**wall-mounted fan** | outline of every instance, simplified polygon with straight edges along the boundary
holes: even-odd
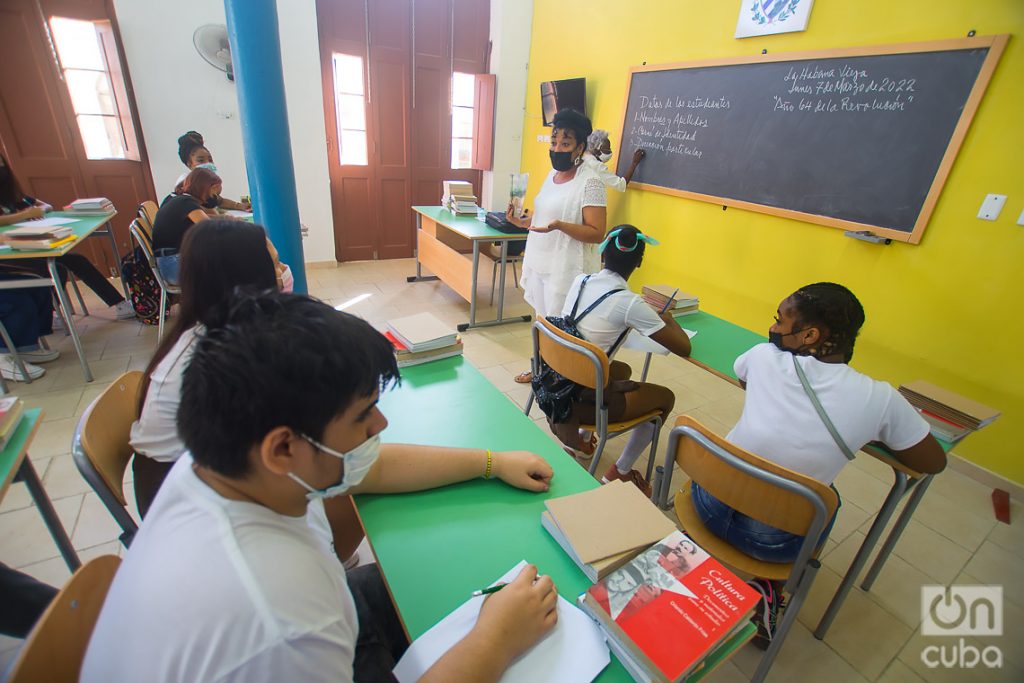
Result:
[[[193,35],[193,43],[198,53],[205,61],[219,70],[225,72],[229,80],[234,81],[232,59],[226,26],[214,24],[207,24],[196,29]]]

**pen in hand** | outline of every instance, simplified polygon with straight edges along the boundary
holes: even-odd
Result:
[[[663,314],[667,311],[674,301],[675,296],[677,295],[680,290],[677,288],[669,298],[660,313]]]
[[[489,594],[494,593],[504,588],[507,584],[501,583],[490,587],[476,590],[471,593],[472,597],[476,597]]]

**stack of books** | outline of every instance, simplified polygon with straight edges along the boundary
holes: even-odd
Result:
[[[107,215],[114,212],[115,208],[111,201],[106,198],[101,197],[97,198],[91,198],[77,199],[64,207],[64,211],[71,212],[81,215]]]
[[[599,581],[635,557],[641,550],[675,530],[675,525],[664,515],[632,484],[614,479],[606,485],[582,493],[546,500],[541,522],[543,526],[584,573],[594,582]]]
[[[394,346],[398,367],[407,367],[463,354],[463,344],[457,333],[453,332],[451,328],[430,313],[422,313],[390,321],[385,335]]]
[[[22,400],[14,396],[7,396],[0,399],[0,451],[5,448],[19,425],[24,411],[24,404]]]
[[[712,558],[682,532],[674,531],[589,589],[577,600],[580,607],[596,621],[605,633],[609,646],[635,680],[674,683],[685,680],[705,668],[712,668],[750,639],[756,630],[749,618],[762,595]]]
[[[951,442],[958,441],[968,434],[986,426],[1001,415],[999,411],[922,380],[918,380],[899,387],[900,392],[930,425],[931,433],[938,438]]]
[[[450,180],[443,182],[444,193],[442,197],[442,206],[457,215],[476,215],[478,208],[478,199],[474,194],[472,185],[467,181]]]
[[[689,294],[669,285],[651,285],[642,287],[642,295],[645,301],[658,311],[665,310],[667,305],[669,310],[676,316],[696,313],[699,309],[699,300],[697,296]]]
[[[73,242],[75,238],[71,227],[65,226],[42,226],[27,226],[14,228],[4,233],[3,238],[7,245],[16,250],[26,250],[31,251],[51,249]]]

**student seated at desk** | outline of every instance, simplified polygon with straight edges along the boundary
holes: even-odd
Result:
[[[596,274],[579,276],[572,284],[562,310],[562,317],[571,315],[575,305],[578,317],[608,292],[622,290],[607,297],[578,322],[577,327],[584,339],[605,350],[611,359],[630,328],[649,337],[677,355],[687,357],[692,349],[689,338],[670,313],[658,314],[637,294],[629,290],[627,282],[633,271],[641,265],[646,244],[658,244],[631,225],[620,225],[611,231],[600,247],[604,269]],[[609,386],[604,395],[609,407],[609,420],[613,422],[629,420],[658,409],[666,420],[674,405],[675,396],[670,389],[656,384],[630,381],[631,369],[627,363],[611,360]],[[579,425],[583,422],[592,423],[595,415],[594,391],[583,390],[567,423],[552,424],[552,430],[567,447],[578,452],[573,455],[580,461],[588,462],[594,451],[595,444],[589,432],[580,434]],[[632,466],[649,446],[654,434],[653,424],[646,423],[633,429],[621,456],[604,474],[603,483],[615,479],[631,482],[650,496],[651,484]]]
[[[769,342],[755,346],[737,359],[733,369],[747,392],[741,417],[725,439],[756,455],[829,485],[858,450],[874,440],[885,444],[901,462],[919,473],[937,473],[943,470],[947,460],[940,445],[929,432],[929,425],[889,383],[877,381],[849,367],[856,337],[866,317],[858,299],[842,285],[824,282],[802,287],[780,303],[774,323],[769,330]],[[768,562],[793,562],[804,538],[767,525],[738,513],[693,483],[693,505],[708,529],[751,557]],[[817,412],[797,372],[802,372],[850,454],[849,459]],[[778,611],[777,586],[763,580],[759,585],[774,613]],[[760,628],[762,643],[771,636]],[[822,538],[827,538],[833,519]]]
[[[271,293],[236,297],[220,306],[197,341],[184,375],[177,427],[190,454],[180,458],[166,479],[114,579],[89,643],[80,681],[174,681],[385,681],[407,643],[375,564],[346,573],[330,548],[322,499],[346,493],[397,493],[427,489],[479,478],[492,478],[529,491],[547,491],[553,472],[546,461],[532,453],[380,444],[387,421],[377,406],[380,392],[399,376],[391,343],[364,321],[304,296]],[[421,681],[497,681],[509,664],[555,626],[557,593],[551,580],[529,566],[511,583],[485,601],[474,629],[435,664]]]
[[[608,131],[601,129],[596,129],[587,138],[587,150],[583,156],[583,163],[590,167],[601,180],[607,188],[623,192],[633,176],[639,164],[646,156],[645,150],[639,148],[634,151],[631,163],[625,175],[620,177],[605,166],[612,156],[612,150]]]
[[[55,258],[61,283],[66,285],[69,271],[96,293],[108,307],[113,308],[116,320],[135,318],[135,312],[131,304],[85,256],[74,252]],[[0,154],[0,226],[41,218],[53,208],[48,204],[25,194],[4,157]],[[15,274],[19,272],[40,277],[50,278],[47,258],[24,258],[12,263],[4,263],[0,269]]]
[[[176,188],[177,193],[170,195],[164,199],[154,219],[152,240],[154,253],[158,267],[166,280],[172,284],[179,283],[179,253],[184,237],[192,226],[208,218],[209,214],[203,208],[211,209],[216,207],[216,195],[222,187],[222,181],[218,175],[206,168],[197,168],[186,176],[185,180]]]
[[[205,145],[203,136],[195,131],[190,131],[178,138],[179,152],[179,157],[187,169],[177,180],[175,184],[175,192],[178,192],[178,187],[182,184],[189,173],[196,168],[205,168],[216,174],[217,169],[210,151]],[[214,207],[226,210],[233,209],[233,210],[252,211],[251,202],[239,202],[222,197],[218,191]]]
[[[25,288],[0,290],[0,318],[18,352],[27,373],[33,381],[45,375],[45,370],[32,363],[46,363],[57,359],[60,354],[56,349],[41,349],[39,339],[53,332],[53,307],[51,290],[43,287],[27,287]],[[26,381],[8,349],[0,346],[0,373],[5,380]],[[0,280],[19,279],[0,272]]]

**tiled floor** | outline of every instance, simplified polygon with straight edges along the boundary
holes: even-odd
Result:
[[[862,455],[836,480],[844,502],[822,559],[822,566],[810,595],[768,679],[772,681],[883,681],[887,683],[930,681],[1024,681],[1024,523],[1024,507],[1014,502],[1012,526],[994,521],[988,489],[950,470],[936,479],[870,594],[854,589],[823,643],[810,635],[890,486],[890,470],[875,460]],[[75,468],[68,451],[76,421],[95,396],[123,371],[144,367],[156,343],[155,328],[132,322],[116,322],[95,298],[88,299],[92,316],[77,319],[96,381],[85,383],[68,337],[56,335],[50,340],[64,355],[47,366],[46,376],[30,385],[12,384],[14,392],[45,411],[45,421],[29,453],[82,560],[104,553],[121,553],[117,526]],[[428,309],[452,325],[466,321],[469,306],[441,282],[407,284],[404,277],[414,272],[411,260],[345,264],[337,268],[309,270],[310,290],[316,296],[380,325],[392,317]],[[964,639],[966,647],[996,645],[1004,656],[1002,669],[928,669],[920,657],[927,645],[959,646],[956,638],[926,638],[921,635],[920,585],[933,584],[1001,584],[1004,588],[1004,637]],[[70,576],[22,484],[13,484],[0,506],[0,560],[58,586]],[[743,405],[743,391],[679,359],[657,357],[652,364],[650,378],[672,388],[677,397],[675,414],[687,413],[723,435],[737,420]],[[514,324],[465,332],[465,357],[513,402],[524,407],[530,389],[514,383],[512,377],[529,366],[530,344],[528,324]],[[760,652],[748,646],[710,678],[717,683],[747,680],[757,666]],[[0,672],[5,669],[20,641],[0,637]],[[506,314],[530,313],[510,281]],[[624,441],[611,441],[599,472],[618,456]],[[620,357],[639,370],[643,357],[625,352]],[[546,423],[535,407],[531,417],[546,432]],[[484,271],[480,281],[485,304],[489,284]],[[481,307],[479,320],[493,318],[493,309]]]

